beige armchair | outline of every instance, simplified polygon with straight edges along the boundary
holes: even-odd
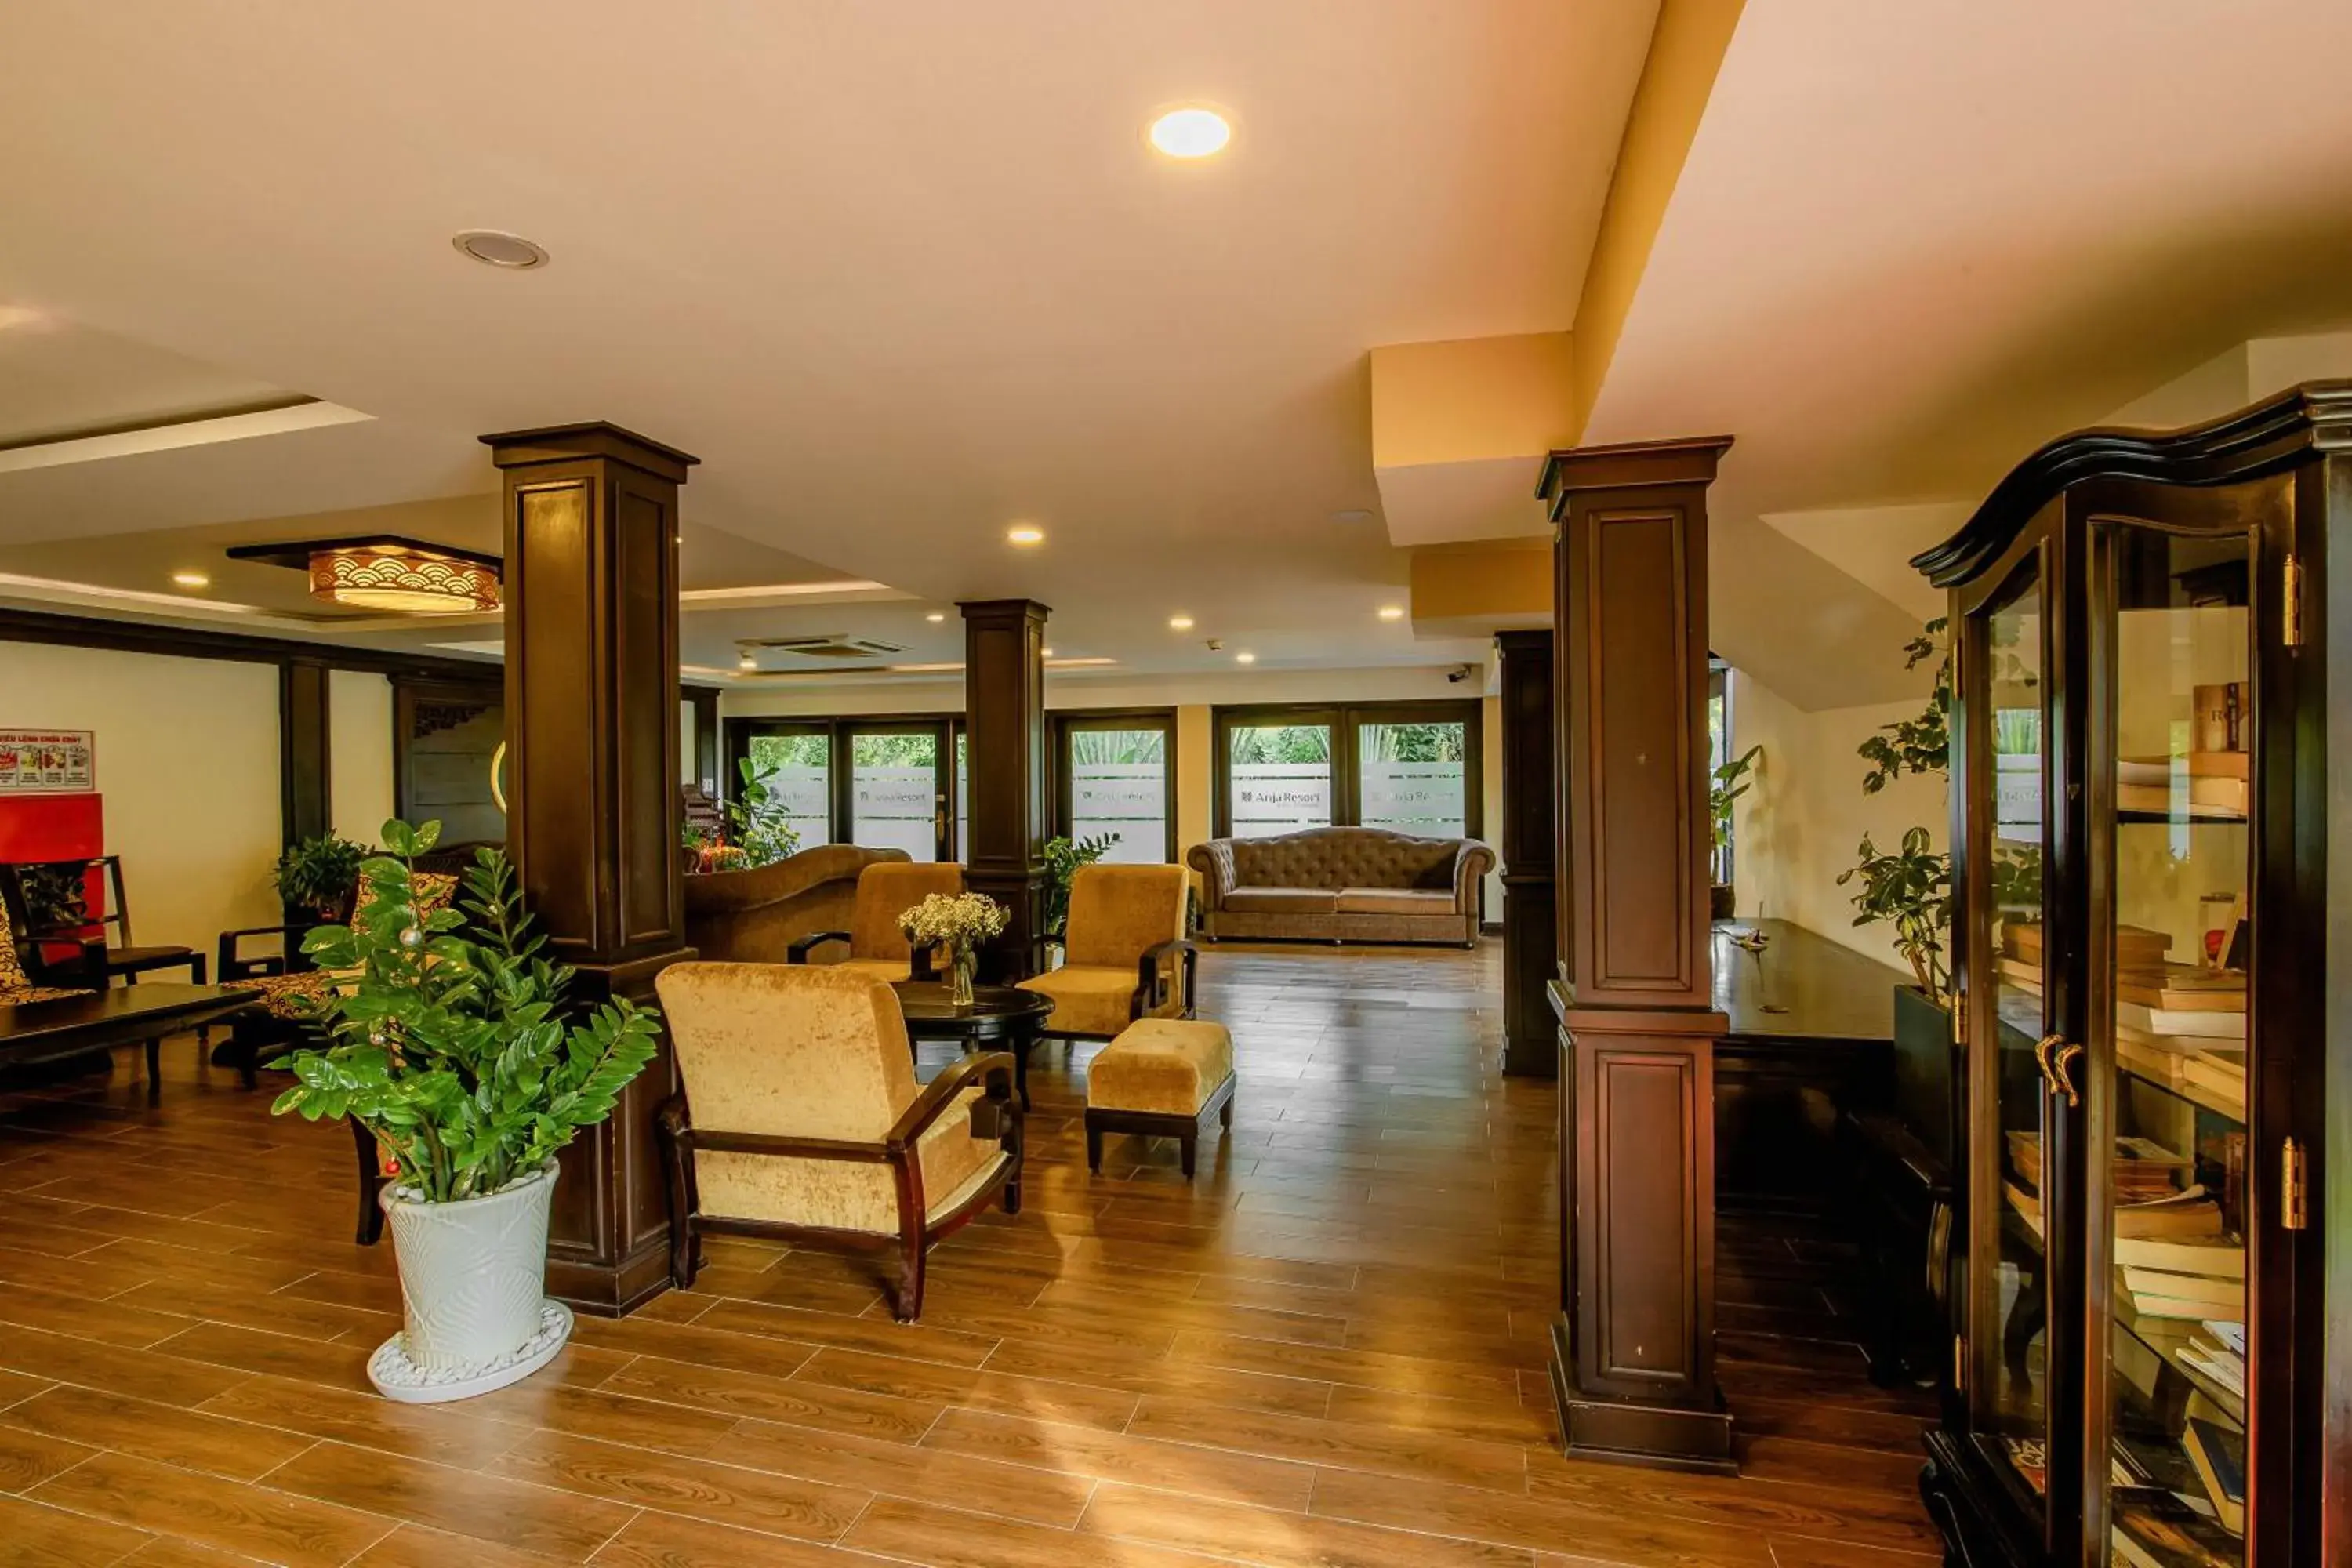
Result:
[[[1078,868],[1071,886],[1063,967],[1020,982],[1020,987],[1051,995],[1056,1005],[1045,1028],[1051,1035],[1110,1039],[1139,1017],[1192,1017],[1195,1001],[1197,952],[1184,934],[1188,877],[1178,865],[1093,865]]]
[[[813,949],[829,942],[846,942],[850,953],[831,967],[858,972],[888,983],[914,978],[915,955],[898,923],[901,914],[930,894],[959,895],[963,889],[962,867],[954,863],[913,863],[901,861],[870,863],[858,875],[849,929],[821,931],[793,940],[787,947],[787,963],[805,964]]]
[[[656,980],[685,1089],[660,1108],[656,1124],[667,1173],[674,1281],[690,1287],[698,1266],[701,1235],[742,1235],[852,1249],[897,1250],[900,1259],[893,1308],[902,1322],[920,1314],[927,1248],[973,1216],[1000,1191],[1006,1214],[1019,1212],[1024,1131],[1010,1054],[970,1056],[919,1089],[898,997],[887,984],[845,967],[688,963],[666,968]]]
[[[683,879],[688,944],[706,960],[784,963],[790,942],[812,932],[839,929],[848,924],[858,879],[867,865],[908,859],[905,850],[828,844],[803,851],[771,865],[751,869],[689,875]]]

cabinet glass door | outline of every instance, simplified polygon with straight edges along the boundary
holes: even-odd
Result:
[[[2093,842],[2109,874],[2095,879],[2095,927],[2088,1067],[2074,1076],[2089,1093],[2093,1145],[2089,1266],[2107,1271],[2108,1324],[2092,1339],[2094,1435],[2106,1437],[2104,1520],[2111,1563],[2143,1568],[2201,1568],[2243,1563],[2246,1489],[2248,929],[2252,743],[2249,537],[2174,533],[2119,522],[2098,525],[2093,563],[2103,612],[2095,631],[2095,677],[2109,693],[2092,742],[2101,752]]]
[[[1969,1270],[1975,1362],[1970,1382],[1974,1440],[1991,1468],[2011,1479],[2013,1500],[2037,1515],[2044,1510],[2050,1484],[2048,1310],[2045,1213],[2050,1199],[2048,1099],[2035,1048],[2045,1037],[2044,1005],[2051,955],[2043,944],[2041,867],[2048,817],[2045,748],[2044,586],[2031,559],[2001,596],[1970,617],[1969,654],[1978,696],[1965,707],[1973,733],[1972,816],[1991,837],[1994,851],[1970,951],[1987,955],[1971,971],[1975,1100],[1991,1113],[1969,1119],[1976,1198],[1993,1217],[1977,1232],[1981,1250]]]

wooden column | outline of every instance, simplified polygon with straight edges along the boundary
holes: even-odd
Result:
[[[1732,1470],[1731,1426],[1714,1377],[1713,1047],[1727,1021],[1713,1009],[1708,926],[1706,492],[1729,437],[1568,449],[1548,458],[1540,490],[1554,517],[1563,798],[1561,971],[1551,990],[1561,1080],[1564,1312],[1554,1331],[1553,1382],[1569,1452],[1686,1468]]]
[[[287,847],[332,830],[329,668],[321,661],[296,658],[280,665],[281,798],[282,837]],[[377,825],[368,825],[370,835]]]
[[[1012,913],[1004,934],[981,957],[982,978],[1006,984],[1043,970],[1045,869],[1041,852],[1050,834],[1046,726],[1043,690],[1044,630],[1050,610],[1032,600],[1014,599],[961,603],[968,634],[965,675],[970,842],[965,847],[967,886],[1004,904]]]
[[[506,706],[509,850],[548,943],[548,958],[576,967],[575,999],[649,998],[655,974],[691,952],[684,939],[678,816],[677,491],[696,458],[601,422],[485,437],[504,476]],[[674,1089],[675,1070],[666,1048],[627,1090],[609,1122],[582,1134],[564,1153],[551,1223],[549,1289],[588,1312],[616,1315],[659,1293],[668,1283],[665,1190],[655,1145],[653,1112]]]
[[[1554,877],[1556,716],[1553,633],[1549,628],[1498,633],[1502,741],[1502,853],[1505,1073],[1549,1079],[1558,1071],[1556,1028],[1546,989],[1556,975],[1558,952]]]

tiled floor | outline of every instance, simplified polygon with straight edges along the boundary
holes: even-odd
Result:
[[[485,1563],[942,1565],[957,1568],[1687,1565],[1691,1568],[1933,1568],[1935,1542],[1914,1494],[1923,1401],[1871,1388],[1834,1305],[1838,1249],[1799,1227],[1726,1226],[1721,1375],[1741,1423],[1745,1472],[1738,1480],[1567,1461],[1553,1449],[1542,1358],[1556,1277],[1551,1087],[1500,1079],[1493,948],[1474,953],[1213,949],[1204,960],[1202,1010],[1235,1028],[1242,1076],[1234,1134],[1204,1146],[1199,1181],[1183,1184],[1171,1147],[1113,1139],[1099,1179],[1086,1173],[1077,1112],[1087,1052],[1040,1051],[1025,1212],[974,1225],[939,1249],[921,1324],[892,1323],[866,1264],[720,1241],[699,1284],[620,1322],[587,1320],[559,1365],[515,1390],[451,1407],[397,1407],[366,1391],[364,1357],[398,1321],[392,1253],[350,1244],[350,1144],[341,1129],[277,1121],[184,1039],[167,1046],[162,1108],[149,1110],[130,1055],[113,1078],[0,1097],[0,1563]]]

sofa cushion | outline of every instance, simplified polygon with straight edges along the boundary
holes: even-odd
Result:
[[[1104,965],[1072,964],[1020,981],[1019,988],[1052,996],[1055,1006],[1042,1026],[1043,1032],[1056,1035],[1115,1036],[1132,1021],[1135,993],[1139,984],[1139,970]]]
[[[1337,896],[1337,912],[1353,914],[1453,917],[1459,912],[1452,891],[1380,888],[1350,888],[1342,889]]]
[[[1336,891],[1347,888],[1449,889],[1453,886],[1456,864],[1466,840],[1448,838],[1424,838],[1375,828],[1326,827],[1261,838],[1232,841],[1234,880],[1238,886],[1322,889]]]
[[[1237,887],[1227,892],[1223,904],[1223,910],[1239,913],[1293,914],[1325,914],[1336,911],[1339,895],[1332,890],[1317,888]]]

